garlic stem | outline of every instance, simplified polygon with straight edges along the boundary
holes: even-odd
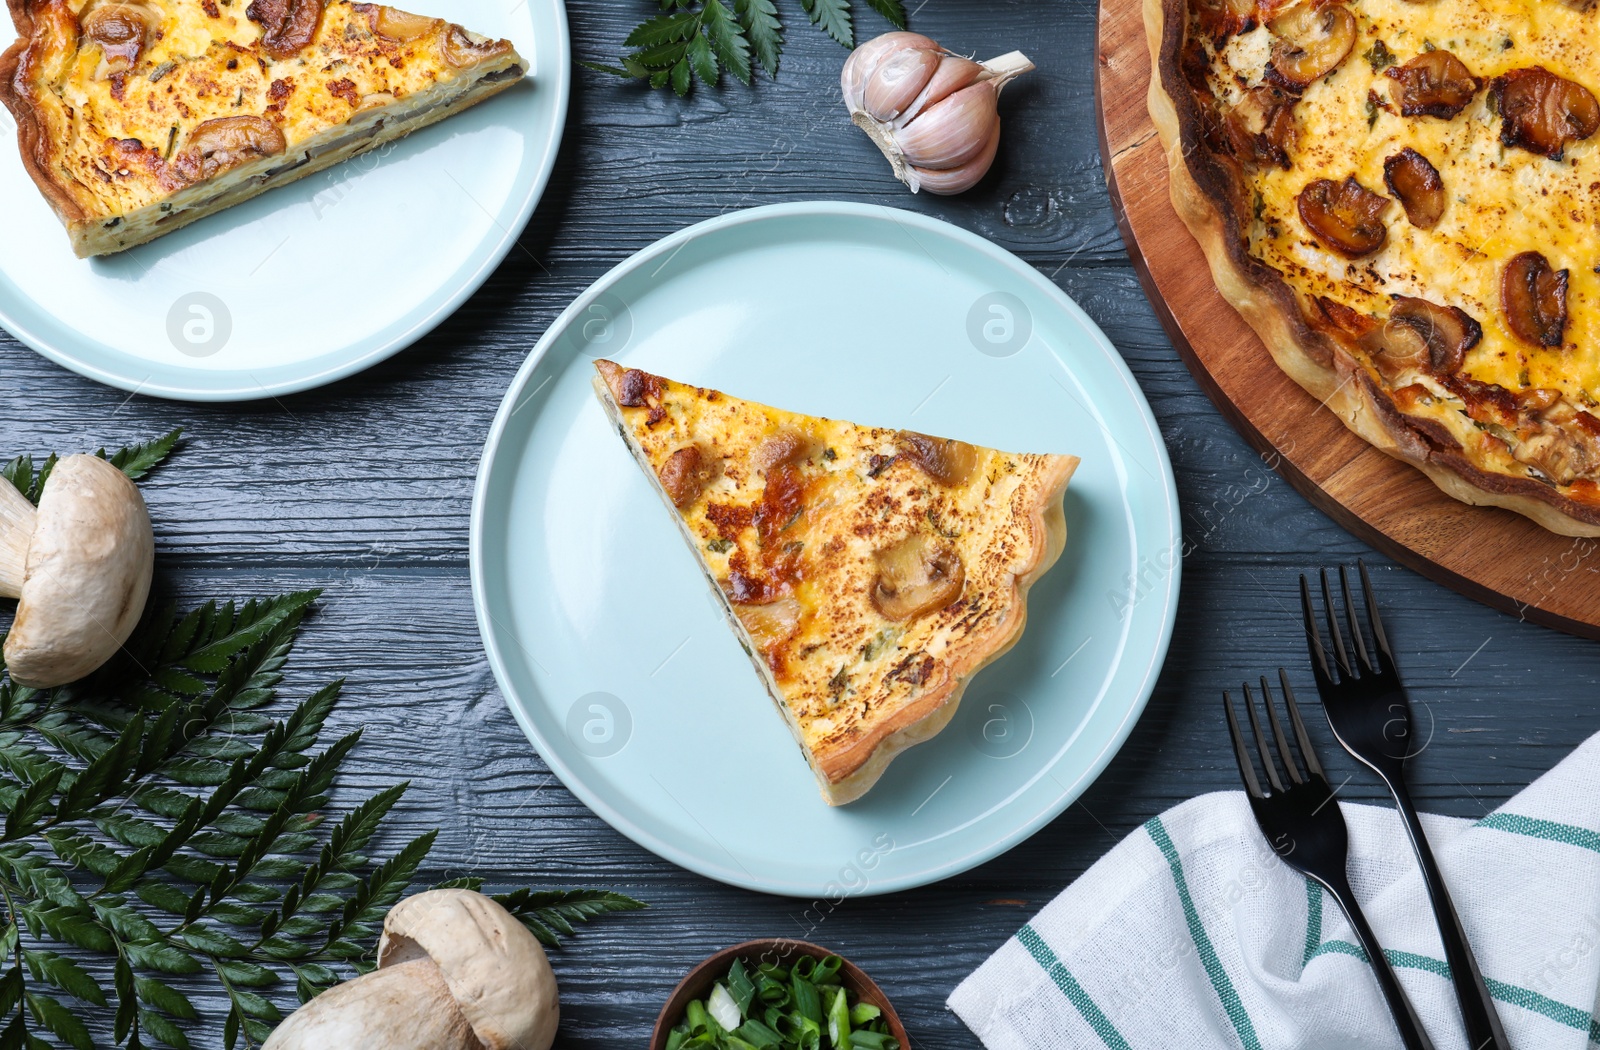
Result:
[[[996,87],[1001,87],[1016,77],[1032,71],[1037,67],[1022,51],[1014,51],[982,63],[986,73],[979,79],[992,79],[1000,82]]]
[[[0,479],[0,598],[20,599],[28,552],[34,531],[37,513],[32,503],[8,481]]]

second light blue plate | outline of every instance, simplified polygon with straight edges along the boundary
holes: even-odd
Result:
[[[366,154],[263,195],[132,250],[90,261],[74,258],[65,230],[22,167],[11,118],[0,106],[0,198],[6,202],[0,245],[0,326],[43,356],[82,375],[135,393],[194,401],[246,401],[315,388],[364,370],[415,342],[452,314],[490,275],[516,243],[552,173],[565,121],[571,72],[564,0],[528,0],[512,5],[492,0],[417,0],[409,9],[445,15],[485,35],[510,38],[530,64],[528,80],[465,112]],[[0,49],[14,37],[8,20],[0,16]]]
[[[513,713],[554,773],[597,814],[650,851],[714,879],[767,892],[826,899],[906,889],[953,875],[1000,854],[1061,813],[1107,765],[1143,709],[1167,650],[1178,591],[1179,520],[1170,463],[1149,408],[1114,347],[1068,297],[1024,262],[978,237],[938,221],[881,207],[825,203],[775,206],[730,215],[683,231],[643,251],[595,284],[548,330],[507,393],[482,460],[473,514],[472,569],[475,602],[489,657]],[[1062,560],[1031,592],[1029,627],[1017,647],[974,680],[953,723],[937,738],[902,755],[863,801],[830,809],[659,499],[606,420],[589,387],[597,356],[800,412],[950,436],[1007,450],[1076,453],[1083,461],[1065,500],[1069,537]]]

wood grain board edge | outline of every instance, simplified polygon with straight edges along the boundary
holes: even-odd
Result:
[[[1600,597],[1575,578],[1562,588],[1562,577],[1595,555],[1600,543],[1553,534],[1510,512],[1461,504],[1440,491],[1420,472],[1370,446],[1273,365],[1264,345],[1213,288],[1205,258],[1173,209],[1168,194],[1166,155],[1147,110],[1150,60],[1139,0],[1101,0],[1096,26],[1094,102],[1101,158],[1118,230],[1153,311],[1198,385],[1263,460],[1309,501],[1354,535],[1420,574],[1508,614],[1583,637],[1600,639]],[[1254,349],[1262,366],[1253,383],[1266,394],[1241,406],[1216,373],[1226,365],[1230,337]],[[1176,235],[1182,248],[1163,244],[1154,265],[1144,245],[1158,234]],[[1172,293],[1187,281],[1199,307]],[[1433,552],[1414,542],[1422,534],[1438,538]],[[1107,112],[1108,91],[1114,91],[1118,108]]]

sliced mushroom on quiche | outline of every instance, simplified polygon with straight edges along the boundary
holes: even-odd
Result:
[[[527,65],[509,41],[486,39],[446,20],[342,0],[9,0],[20,39],[0,57],[0,96],[18,123],[19,143],[27,170],[65,224],[79,257],[109,254],[134,247],[266,191],[342,162],[472,106],[523,78]]]
[[[849,803],[868,791],[898,753],[937,734],[951,720],[970,678],[1016,643],[1026,623],[1028,589],[1054,564],[1065,544],[1064,491],[1079,461],[1072,456],[1006,453],[952,440],[795,414],[600,360],[594,386],[605,410],[675,516],[831,805]]]

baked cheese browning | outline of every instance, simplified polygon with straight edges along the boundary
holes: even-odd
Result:
[[[1059,503],[1076,459],[1061,456],[1009,454],[958,442],[791,413],[601,361],[597,390],[617,418],[623,435],[676,511],[706,570],[737,620],[760,668],[833,803],[848,801],[870,787],[886,757],[863,783],[850,783],[901,732],[914,733],[931,718],[947,720],[968,677],[1015,641],[1025,621],[1026,587],[1054,561],[1064,538]]]
[[[232,0],[9,0],[21,37],[0,63],[0,93],[18,120],[20,144],[31,172],[69,227],[94,225],[101,240],[146,209],[163,211],[147,220],[150,236],[168,231],[182,208],[205,205],[244,175],[257,187],[285,182],[404,132],[444,115],[469,92],[484,97],[520,77],[525,65],[508,41],[481,38],[448,21],[345,0]]]
[[[1234,185],[1213,200],[1236,218],[1244,256],[1260,265],[1250,281],[1279,281],[1291,291],[1308,329],[1305,352],[1322,369],[1342,367],[1314,344],[1318,336],[1332,340],[1391,407],[1382,411],[1414,431],[1399,444],[1495,491],[1482,474],[1536,482],[1547,494],[1534,497],[1575,517],[1570,528],[1587,533],[1599,527],[1600,441],[1600,180],[1600,101],[1600,15],[1592,5],[1494,0],[1225,0],[1166,4],[1189,22],[1173,66],[1199,109],[1197,137]]]

